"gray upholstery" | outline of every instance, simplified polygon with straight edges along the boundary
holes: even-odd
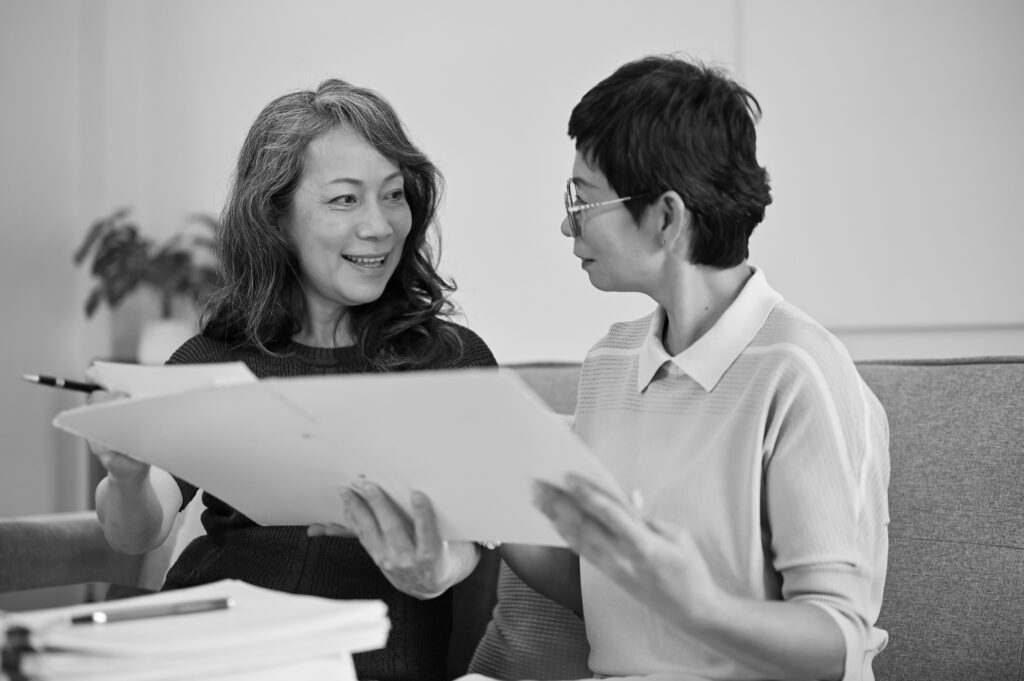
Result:
[[[0,592],[6,592],[92,582],[103,582],[130,585],[138,581],[144,557],[127,555],[113,551],[106,542],[94,512],[74,512],[10,518],[0,518]]]
[[[889,571],[879,624],[890,632],[890,646],[874,662],[878,681],[958,680],[1024,681],[1024,357],[935,361],[863,362],[857,367],[885,406],[889,418],[891,463]],[[0,520],[0,592],[71,582],[132,580],[138,561],[113,554],[104,542],[94,520],[74,513],[47,517]],[[513,678],[527,669],[535,679],[557,674],[558,669],[545,666],[541,649],[564,655],[551,664],[578,665],[582,658],[580,622],[569,612],[529,591],[513,574],[501,574],[502,587],[516,594],[496,610],[491,627],[501,626],[508,648],[478,652],[478,661],[497,677]],[[578,364],[534,364],[513,367],[557,411],[570,414],[574,406]],[[459,596],[459,607],[477,611],[491,606],[499,576],[495,560],[488,574],[478,573]],[[456,659],[469,659],[464,640]],[[462,617],[467,622],[479,620],[478,612]]]
[[[862,375],[885,406],[890,424],[891,481],[890,486],[890,560],[880,625],[890,632],[890,647],[875,660],[877,678],[892,681],[974,679],[1021,681],[1024,650],[1024,358],[986,359],[941,362],[870,362],[858,364]]]

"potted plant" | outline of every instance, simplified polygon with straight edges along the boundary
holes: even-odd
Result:
[[[186,226],[195,225],[199,230],[183,230],[160,243],[144,235],[129,215],[129,209],[122,208],[92,224],[73,257],[74,263],[79,266],[88,261],[91,273],[96,280],[85,301],[85,314],[90,319],[101,304],[107,304],[111,310],[117,309],[129,295],[141,289],[147,289],[155,293],[159,302],[158,320],[143,327],[139,341],[137,360],[141,363],[158,363],[164,361],[178,343],[192,333],[191,321],[175,318],[176,301],[185,301],[193,305],[201,303],[219,284],[219,275],[213,245],[213,237],[218,227],[217,219],[202,213],[189,216]]]

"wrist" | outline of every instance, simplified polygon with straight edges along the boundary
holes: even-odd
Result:
[[[449,588],[462,581],[474,570],[480,559],[481,549],[479,545],[473,542],[444,542],[444,549],[447,554],[446,562],[448,566],[445,582],[445,589]]]
[[[106,476],[108,488],[120,496],[127,497],[132,497],[141,496],[149,484],[149,476],[150,470],[147,466],[145,470],[128,474],[115,474],[109,471]]]

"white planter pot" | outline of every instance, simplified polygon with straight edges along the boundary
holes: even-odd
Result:
[[[137,360],[139,364],[159,365],[165,363],[175,350],[194,334],[193,321],[182,319],[159,319],[146,322],[141,330],[137,355]]]

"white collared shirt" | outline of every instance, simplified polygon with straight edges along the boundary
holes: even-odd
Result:
[[[629,492],[636,490],[644,501],[643,512],[662,522],[687,528],[693,534],[704,560],[723,588],[734,594],[760,600],[799,600],[821,606],[840,625],[847,647],[845,680],[871,679],[870,659],[886,644],[886,633],[873,627],[880,607],[887,555],[888,427],[884,412],[838,340],[770,288],[762,271],[756,269],[739,295],[710,330],[683,352],[671,357],[661,341],[666,312],[661,308],[643,319],[614,325],[587,355],[581,371],[575,429]],[[583,560],[581,567],[585,622],[592,649],[590,667],[602,676],[659,674],[688,679],[755,679],[757,674],[667,624]]]

